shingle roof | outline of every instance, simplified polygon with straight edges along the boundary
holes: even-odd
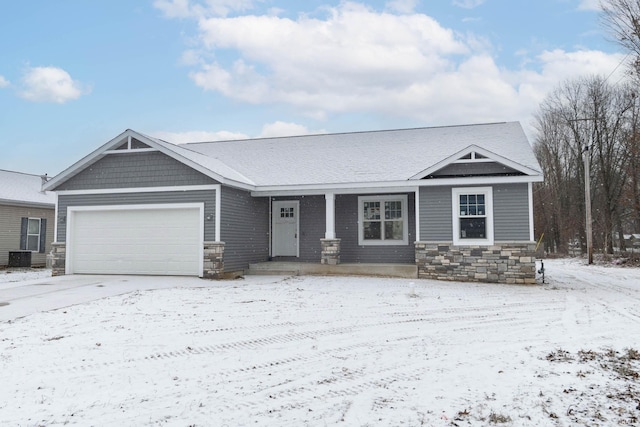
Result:
[[[486,124],[316,135],[182,144],[177,146],[180,154],[193,156],[193,160],[205,166],[209,164],[222,175],[226,174],[218,167],[224,164],[225,171],[241,181],[259,186],[275,186],[403,181],[473,145],[477,146],[506,159],[539,175],[541,170],[519,122],[506,122]]]
[[[0,170],[0,203],[11,204],[26,204],[49,205],[53,208],[55,204],[55,194],[51,192],[41,192],[42,180],[41,176],[5,170]]]

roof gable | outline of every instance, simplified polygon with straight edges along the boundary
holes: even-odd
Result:
[[[158,151],[219,182],[226,183],[230,182],[239,185],[251,186],[251,182],[225,165],[198,153],[194,153],[179,146],[174,145],[156,138],[152,138],[138,132],[128,129],[69,167],[49,181],[44,188],[48,190],[55,190],[67,181],[104,157],[110,155],[123,155]]]
[[[451,173],[443,172],[448,169],[451,170],[450,166],[455,165],[468,166],[484,164],[486,168],[479,168],[469,167],[470,171],[466,174],[462,173],[455,173],[456,176],[518,175],[538,175],[539,171],[529,168],[502,156],[475,145],[470,145],[462,150],[419,172],[411,177],[412,180],[442,177],[450,177]]]

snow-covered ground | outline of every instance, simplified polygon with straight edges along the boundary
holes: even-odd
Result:
[[[481,425],[548,426],[637,424],[640,417],[640,269],[588,265],[576,260],[547,260],[547,285],[523,286],[374,278],[319,277],[249,277],[243,280],[202,283],[202,287],[138,291],[0,323],[0,423],[4,425],[39,425],[318,426],[452,426]]]

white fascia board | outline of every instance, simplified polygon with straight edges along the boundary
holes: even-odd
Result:
[[[321,184],[292,186],[267,186],[259,187],[250,194],[255,197],[266,197],[308,195],[322,195],[328,192],[332,192],[336,194],[353,194],[380,193],[385,191],[398,192],[414,192],[417,187],[456,186],[467,186],[501,184],[539,182],[543,181],[543,175],[525,176],[497,176],[454,178],[439,178],[411,181],[399,181],[332,184]]]
[[[115,194],[138,193],[161,192],[182,192],[189,191],[212,190],[218,191],[221,186],[218,184],[212,184],[210,185],[173,186],[153,187],[116,188],[110,189],[99,189],[77,190],[63,190],[55,192],[59,195],[73,195],[96,194]]]
[[[527,175],[537,175],[541,172],[522,165],[509,159],[475,145],[471,145],[466,148],[454,154],[409,178],[411,180],[419,180],[432,173],[437,171],[450,164],[457,163],[460,158],[472,152],[476,152],[481,154],[490,160],[502,164]],[[487,162],[483,158],[483,162]]]

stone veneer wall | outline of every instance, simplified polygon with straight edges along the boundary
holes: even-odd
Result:
[[[341,239],[321,239],[321,264],[335,265],[340,264]]]
[[[535,243],[527,242],[517,242],[499,243],[489,246],[470,245],[466,246],[454,246],[451,242],[439,243],[415,242],[416,260],[419,278],[455,281],[470,281],[515,284],[535,284]]]
[[[208,279],[222,279],[224,275],[224,261],[223,261],[225,242],[204,242],[204,251],[203,278]]]
[[[53,242],[51,245],[52,272],[52,276],[58,276],[65,275],[66,247],[66,242]]]

